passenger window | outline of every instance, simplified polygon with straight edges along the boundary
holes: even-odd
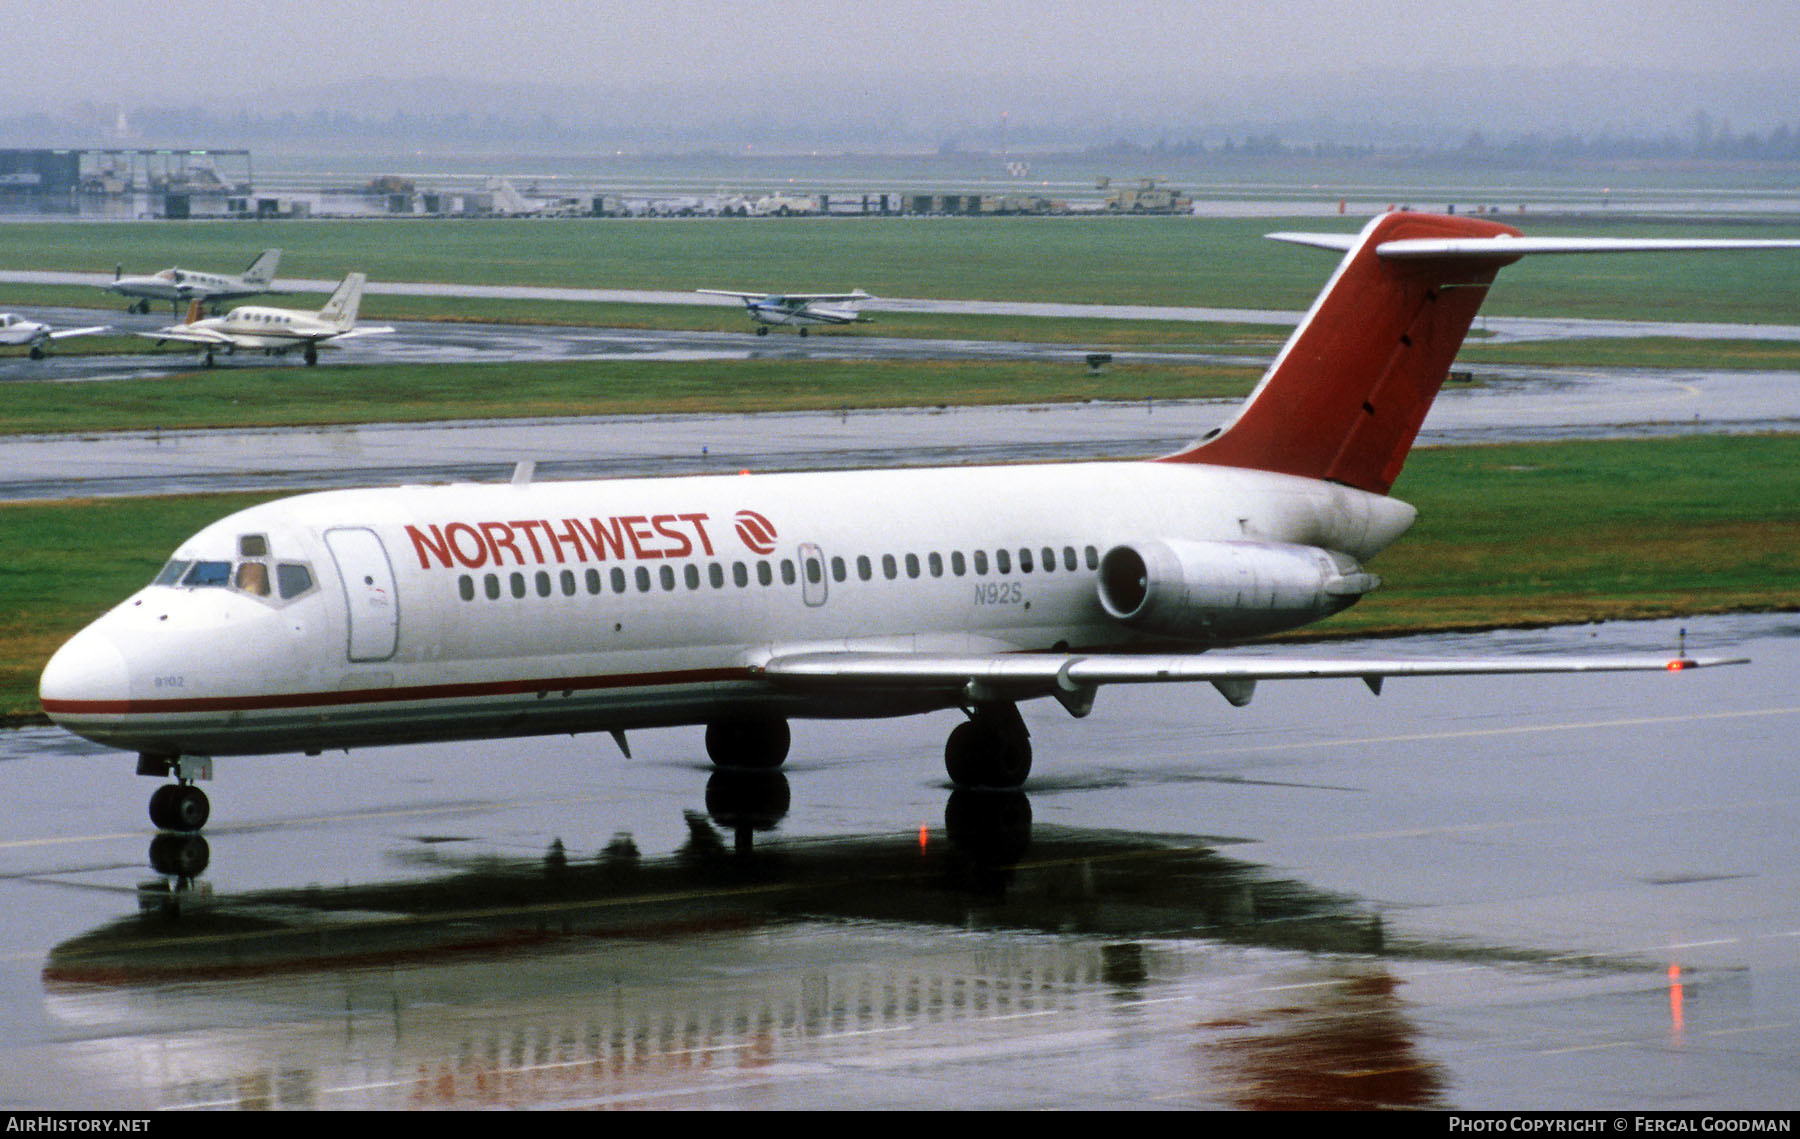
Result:
[[[873,575],[872,563],[867,555],[857,557],[856,562],[858,576],[861,581],[869,581]]]
[[[231,563],[222,561],[196,561],[181,580],[183,585],[191,587],[221,587],[229,585],[231,577]]]
[[[912,553],[908,553],[905,557],[905,563],[907,576],[912,579],[917,579],[920,575],[920,562],[918,556]]]
[[[708,567],[708,575],[710,583],[714,588],[722,588],[725,584],[725,573],[723,565],[719,563],[711,563]]]
[[[183,560],[171,560],[163,568],[151,584],[167,586],[176,584],[180,579],[191,563]]]
[[[699,589],[701,582],[701,574],[698,566],[690,562],[683,569],[683,575],[687,588],[691,590]]]
[[[985,576],[988,572],[988,561],[986,551],[978,550],[973,553],[973,561],[975,573],[980,576]]]
[[[587,592],[591,595],[598,595],[602,590],[602,580],[599,570],[591,568],[585,572],[585,581]]]
[[[611,589],[614,593],[621,594],[627,591],[627,577],[622,567],[613,567],[610,572]]]
[[[882,555],[882,565],[884,576],[890,580],[896,579],[898,575],[898,569],[896,559],[892,554]]]
[[[552,592],[552,583],[547,571],[538,571],[535,575],[536,591],[539,597],[549,597]]]
[[[732,573],[733,584],[741,589],[749,584],[749,577],[748,568],[744,562],[733,562]]]
[[[944,568],[942,555],[936,551],[928,554],[927,563],[929,571],[932,577],[942,577]]]
[[[517,599],[523,599],[527,593],[526,583],[523,574],[515,572],[510,575],[510,583],[512,596]]]
[[[796,583],[797,577],[794,562],[790,559],[783,559],[780,563],[782,581],[784,585],[792,585]]]
[[[807,557],[803,563],[805,576],[808,583],[817,585],[823,578],[823,567],[819,559],[815,557]]]
[[[1056,555],[1054,550],[1049,547],[1044,547],[1041,552],[1042,556],[1041,566],[1047,572],[1056,570]]]
[[[1001,574],[1009,574],[1011,570],[1010,554],[1006,549],[1000,549],[995,552],[995,561],[996,571]]]
[[[283,600],[288,600],[310,591],[314,585],[309,569],[304,565],[289,563],[279,563],[276,568],[276,581],[279,594]]]
[[[847,569],[845,561],[842,557],[832,557],[831,562],[833,580],[840,583],[845,581],[847,577]]]
[[[563,570],[560,577],[562,592],[565,596],[574,596],[577,591],[576,579],[572,570]]]
[[[773,581],[773,573],[769,562],[760,560],[757,564],[757,576],[759,584],[766,586],[771,585]]]
[[[1063,552],[1063,558],[1064,568],[1069,571],[1075,571],[1078,567],[1077,554],[1072,546],[1065,546]]]
[[[635,569],[635,578],[638,591],[648,593],[651,589],[651,576],[647,567],[640,566]]]
[[[238,590],[256,596],[267,597],[270,593],[270,585],[266,563],[247,561],[239,564],[234,585]]]
[[[458,584],[459,593],[463,601],[472,601],[475,596],[475,586],[471,576],[466,574],[459,577]]]
[[[1099,557],[1097,550],[1094,546],[1089,545],[1085,547],[1085,553],[1086,565],[1089,570],[1097,570],[1099,566]]]
[[[1021,573],[1028,573],[1032,571],[1033,565],[1032,551],[1028,548],[1021,548],[1019,552],[1019,568]]]
[[[676,577],[673,567],[664,565],[659,568],[659,577],[663,591],[673,591],[676,587]]]
[[[966,572],[966,560],[964,554],[960,551],[953,551],[950,556],[950,562],[952,571],[955,576],[964,576]]]
[[[486,574],[484,580],[484,590],[488,599],[492,600],[499,599],[501,595],[501,590],[497,575],[493,574]]]

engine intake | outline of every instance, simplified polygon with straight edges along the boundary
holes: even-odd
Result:
[[[1301,626],[1343,610],[1380,584],[1347,554],[1309,546],[1267,542],[1155,540],[1114,547],[1101,558],[1096,589],[1102,609],[1115,619],[1149,633],[1188,639],[1231,639],[1270,633]]]

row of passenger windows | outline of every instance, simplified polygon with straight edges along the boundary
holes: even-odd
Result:
[[[479,594],[493,600],[507,594],[520,599],[534,592],[539,597],[610,593],[673,591],[683,584],[691,591],[708,584],[714,589],[750,587],[753,577],[757,585],[795,585],[803,574],[808,585],[819,585],[826,573],[825,559],[816,555],[794,560],[696,564],[649,566],[598,568],[535,571],[532,575],[516,571],[509,574],[461,575],[457,584],[463,601],[474,601]],[[873,581],[878,570],[884,579],[935,577],[1044,572],[1073,572],[1083,567],[1097,570],[1100,556],[1094,547],[1050,547],[984,551],[893,555],[857,556],[852,562],[836,555],[828,560],[831,581],[848,582],[853,571],[858,581]]]

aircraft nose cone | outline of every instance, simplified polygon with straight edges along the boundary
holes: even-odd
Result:
[[[47,714],[54,720],[62,715],[124,711],[130,695],[130,676],[125,658],[110,638],[90,630],[75,635],[54,654],[42,673],[39,690],[40,700]]]

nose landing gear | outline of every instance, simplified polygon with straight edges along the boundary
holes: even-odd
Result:
[[[210,816],[210,806],[208,798],[200,788],[186,783],[162,785],[152,796],[149,805],[149,818],[159,829],[190,833],[201,830]]]
[[[177,782],[159,787],[152,795],[149,805],[149,818],[161,830],[189,833],[198,832],[210,817],[210,803],[205,793],[193,784],[195,780],[212,778],[211,757],[154,755],[140,752],[137,770],[138,775],[157,777],[173,777]]]

